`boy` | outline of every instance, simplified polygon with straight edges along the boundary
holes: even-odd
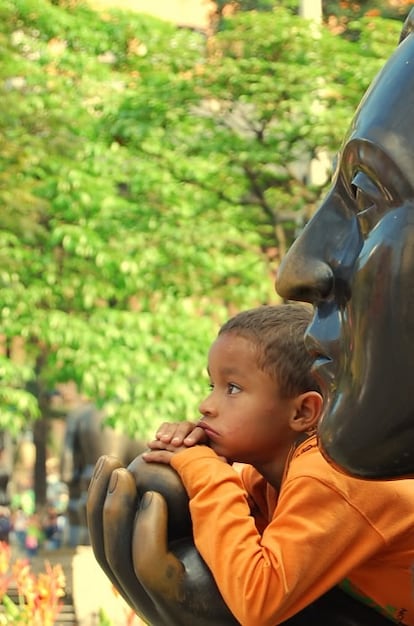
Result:
[[[314,431],[321,412],[322,398],[309,372],[312,359],[306,351],[303,336],[311,318],[309,309],[299,304],[262,307],[241,313],[224,324],[210,350],[208,367],[212,393],[200,404],[201,420],[196,423],[162,424],[144,457],[146,461],[170,464],[179,474],[189,496],[195,544],[211,571],[228,607],[243,626],[275,626],[299,612],[337,584],[399,624],[414,625],[414,604],[411,569],[414,559],[412,532],[414,517],[414,486],[412,480],[370,483],[339,474],[325,461],[318,449]],[[240,476],[228,462],[246,463]]]

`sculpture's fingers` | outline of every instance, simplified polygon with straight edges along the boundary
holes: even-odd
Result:
[[[103,511],[109,483],[113,471],[123,466],[116,457],[102,456],[98,459],[88,489],[88,494],[86,508],[88,529],[92,548],[97,561],[106,574],[112,581],[115,584],[112,573],[106,559],[104,544]]]
[[[137,576],[157,603],[164,604],[171,603],[175,605],[183,603],[183,583],[185,575],[184,565],[168,548],[168,516],[167,503],[161,494],[151,491],[143,495],[135,523],[132,539],[132,553],[134,569]]]
[[[132,553],[135,572],[153,600],[165,622],[169,626],[187,626],[191,624],[198,626],[237,626],[237,622],[224,603],[208,569],[198,553],[191,538],[181,539],[168,544],[167,533],[167,502],[159,492],[149,491],[143,495],[133,531]]]
[[[161,464],[147,464],[140,455],[127,468],[131,473],[141,500],[141,505],[137,513],[132,536],[132,557],[136,575],[156,605],[163,622],[169,626],[187,626],[191,624],[198,626],[235,626],[237,623],[224,603],[208,569],[194,546],[188,503],[188,497],[178,474],[169,466]]]
[[[170,541],[192,535],[192,527],[188,504],[188,496],[184,488],[180,478],[176,471],[169,465],[154,463],[146,463],[142,454],[137,457],[129,464],[127,469],[130,471],[134,478],[139,498],[142,498],[145,492],[152,491],[159,493],[164,497],[167,504],[168,514],[168,530],[167,535]]]
[[[132,606],[136,613],[147,622],[156,626],[163,626],[164,622],[160,617],[158,609],[135,574],[131,553],[131,548],[133,528],[137,506],[137,495],[135,483],[132,474],[123,468],[113,470],[103,508],[103,538],[105,557],[110,570],[116,581],[115,586],[120,590],[130,606]]]
[[[125,574],[127,582],[125,587],[123,570],[116,575],[106,552],[107,548],[111,556],[114,552],[110,546],[112,523],[108,524],[109,508],[110,504],[116,505],[116,499],[113,492],[108,495],[108,490],[113,473],[117,470],[122,469],[122,465],[116,457],[103,456],[98,459],[89,487],[87,503],[87,520],[91,544],[96,560],[114,586],[126,602],[140,615],[146,619],[151,618],[154,625],[159,623],[158,615],[155,619],[153,604],[137,580],[133,572],[129,546],[128,554],[125,560]],[[135,516],[136,506],[136,495],[135,486],[129,483],[125,500],[124,516],[128,519],[129,537],[131,538],[132,522]],[[125,532],[125,520],[124,526],[121,532]]]

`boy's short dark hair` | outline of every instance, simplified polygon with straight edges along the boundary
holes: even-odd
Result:
[[[225,333],[234,333],[247,339],[257,346],[257,364],[259,368],[273,377],[279,384],[281,394],[287,398],[309,391],[320,391],[316,382],[311,374],[310,369],[314,359],[309,354],[305,347],[304,340],[304,334],[312,318],[312,307],[299,303],[290,303],[277,305],[265,305],[240,312],[223,324],[219,331],[218,335]]]

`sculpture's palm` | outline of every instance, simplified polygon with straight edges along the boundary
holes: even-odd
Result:
[[[188,499],[173,468],[146,463],[139,457],[125,470],[114,457],[104,457],[99,460],[90,488],[87,509],[89,530],[96,559],[111,581],[135,612],[153,626],[234,626],[238,624],[223,601],[210,573],[195,547],[191,537],[191,524],[188,511]]]

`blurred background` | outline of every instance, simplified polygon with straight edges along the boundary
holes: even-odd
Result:
[[[41,510],[42,526],[51,514],[60,523],[56,543],[88,544],[84,516],[85,492],[98,455],[113,450],[126,460],[138,453],[161,420],[197,419],[197,405],[207,391],[206,352],[221,323],[236,310],[277,301],[273,283],[279,260],[315,210],[331,178],[336,153],[359,100],[379,68],[397,45],[400,29],[411,3],[402,1],[350,2],[287,1],[107,0],[2,0],[0,4],[0,206],[0,501],[14,517],[20,509],[28,516]]]

